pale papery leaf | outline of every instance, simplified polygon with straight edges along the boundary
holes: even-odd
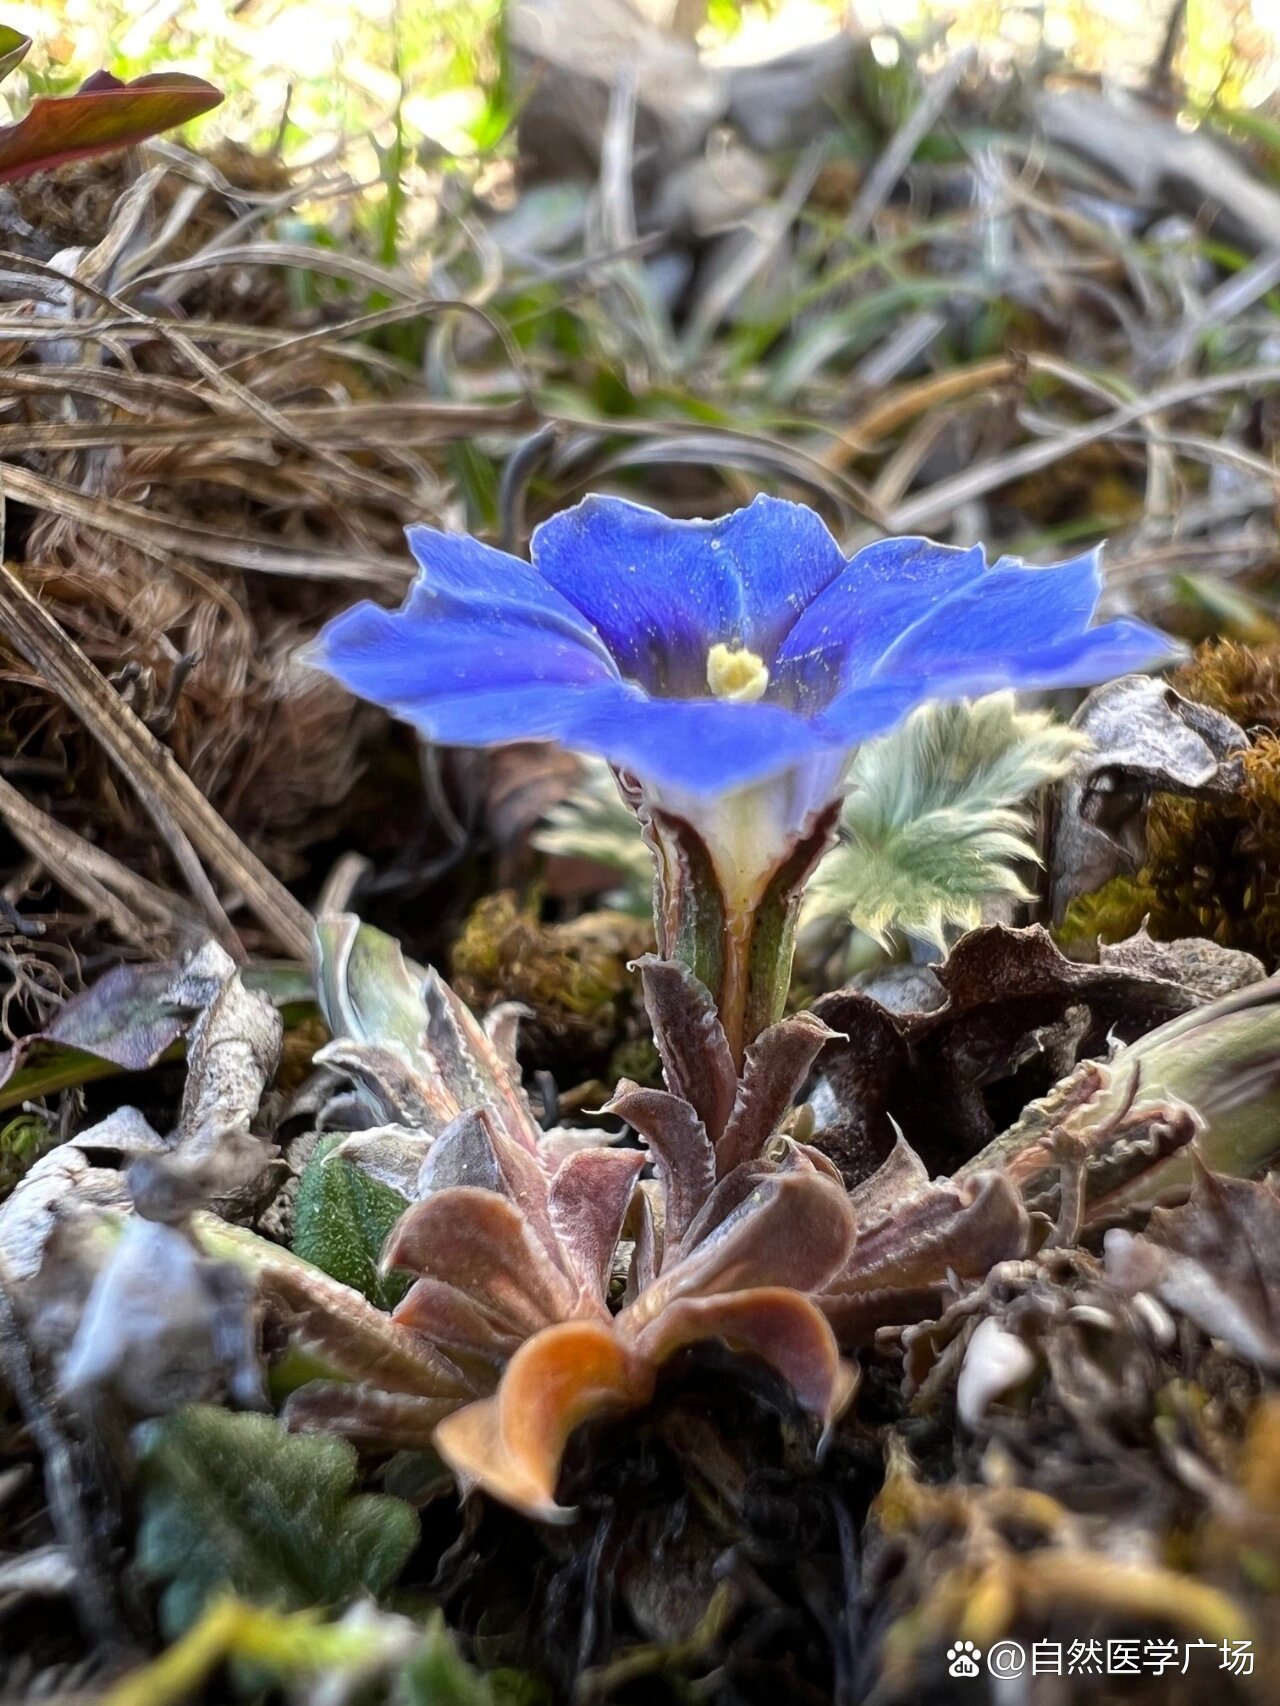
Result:
[[[459,1107],[486,1106],[492,1109],[496,1119],[513,1141],[536,1152],[540,1132],[519,1081],[510,1074],[506,1058],[470,1010],[433,968],[429,968],[422,986],[422,999],[427,1013],[422,1045]]]
[[[646,1009],[650,1017],[669,1092],[686,1100],[693,1107],[714,1144],[732,1113],[737,1087],[737,1072],[712,996],[687,967],[678,962],[647,954],[638,961]]]
[[[418,1131],[428,1139],[443,1130],[457,1112],[452,1100],[418,1070],[396,1048],[342,1038],[324,1046],[314,1054],[314,1064],[342,1074],[353,1082],[360,1107],[378,1126],[401,1125]]]
[[[482,1027],[511,1082],[518,1085],[521,1081],[522,1073],[517,1051],[521,1021],[533,1016],[533,1009],[519,1001],[503,1001],[486,1011],[482,1021]]]
[[[568,1157],[585,1149],[600,1149],[613,1147],[619,1143],[622,1133],[604,1128],[555,1126],[543,1132],[539,1144],[539,1154],[548,1171],[553,1172]]]
[[[624,1078],[604,1111],[623,1119],[637,1131],[651,1151],[665,1203],[665,1223],[673,1243],[678,1243],[704,1204],[715,1183],[715,1153],[704,1126],[690,1103],[665,1091],[643,1088]]]
[[[1197,1162],[1190,1199],[1180,1208],[1154,1211],[1144,1232],[1134,1235],[1120,1229],[1106,1233],[1104,1244],[1107,1277],[1124,1292],[1152,1291],[1167,1307],[1188,1317],[1210,1336],[1226,1341],[1240,1355],[1270,1370],[1280,1369],[1280,1195],[1269,1183],[1241,1180],[1213,1173]]]
[[[367,1097],[373,1097],[375,1117],[384,1122],[421,1123],[434,1135],[464,1109],[488,1105],[514,1141],[534,1150],[539,1132],[515,1071],[505,1017],[498,1021],[494,1040],[438,973],[407,961],[397,941],[348,914],[332,914],[316,925],[316,977],[321,1006],[336,1043],[324,1052],[327,1063],[351,1068]],[[400,1071],[385,1057],[375,1065],[366,1050],[371,1048],[400,1059]],[[379,1087],[382,1073],[387,1074],[387,1087]]]
[[[747,1050],[731,1116],[715,1146],[717,1174],[722,1178],[734,1168],[759,1156],[792,1104],[823,1046],[838,1035],[813,1013],[803,1012],[789,1016],[766,1029]]]
[[[339,1160],[353,1163],[372,1179],[396,1191],[409,1202],[417,1195],[419,1176],[433,1141],[427,1132],[396,1124],[392,1124],[353,1134],[342,1141],[332,1153]]]

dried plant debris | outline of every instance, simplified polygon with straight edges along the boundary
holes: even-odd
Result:
[[[1149,932],[1161,940],[1198,935],[1224,947],[1255,954],[1270,968],[1280,960],[1280,925],[1275,914],[1277,838],[1280,833],[1280,746],[1264,708],[1276,662],[1267,650],[1224,644],[1204,648],[1176,677],[1186,704],[1204,707],[1192,715],[1231,719],[1241,738],[1208,789],[1192,785],[1189,771],[1178,787],[1162,777],[1143,811],[1129,820],[1129,854],[1122,873],[1094,889],[1092,880],[1108,874],[1102,864],[1082,868],[1076,891],[1092,888],[1069,907],[1061,930],[1065,940],[1114,939],[1146,921]]]
[[[652,1451],[668,1466],[610,1518],[623,1551],[609,1599],[651,1643],[659,1670],[671,1641],[696,1666],[721,1649],[756,1589],[719,1589],[709,1566],[742,1536],[771,1533],[752,1453],[801,1498],[863,1509],[875,1484],[857,1418],[860,1363],[871,1413],[938,1418],[952,1393],[962,1439],[994,1428],[1027,1477],[1043,1441],[1076,1430],[1075,1455],[1043,1458],[1044,1489],[992,1519],[992,1533],[1034,1511],[1045,1537],[994,1633],[1044,1614],[1054,1584],[1089,1618],[1168,1614],[1181,1630],[1231,1622],[1232,1600],[1175,1575],[1168,1613],[1151,1610],[1168,1571],[1154,1552],[1085,1582],[1098,1540],[1076,1498],[1081,1453],[1106,1449],[1162,1524],[1198,1511],[1183,1459],[1160,1436],[1160,1395],[1179,1381],[1179,1320],[1200,1333],[1199,1379],[1219,1382],[1238,1426],[1274,1353],[1270,1298],[1248,1292],[1249,1270],[1270,1259],[1271,1187],[1204,1172],[1259,1173],[1273,1160],[1274,989],[1263,981],[1207,1006],[1201,990],[1136,969],[1068,963],[1042,932],[994,929],[966,938],[936,973],[932,1007],[893,1015],[865,995],[838,998],[891,1030],[894,1046],[982,1071],[1020,1048],[1010,1010],[1047,1025],[1074,1008],[1073,1039],[1102,1039],[1126,1011],[1139,1036],[1105,1061],[1085,1059],[1041,1106],[951,1178],[935,1178],[904,1140],[850,1193],[798,1098],[822,1053],[853,1047],[817,1016],[796,1013],[760,1036],[737,1071],[710,997],[685,968],[649,955],[639,969],[667,1087],[621,1084],[609,1107],[641,1140],[621,1147],[600,1132],[541,1131],[518,1082],[511,1012],[480,1025],[441,979],[410,965],[389,938],[335,916],[318,929],[317,983],[334,1037],[321,1058],[353,1087],[323,1104],[346,1125],[311,1151],[287,1251],[226,1216],[254,1212],[273,1162],[261,1110],[279,1045],[279,1017],[213,946],[184,970],[185,1010],[195,1012],[183,1106],[167,1138],[127,1110],[49,1152],[0,1212],[0,1239],[36,1350],[58,1370],[60,1402],[141,1430],[142,1520],[136,1565],[160,1587],[165,1632],[204,1625],[222,1592],[281,1610],[345,1606],[360,1587],[383,1593],[418,1541],[409,1506],[359,1490],[348,1440],[373,1463],[406,1450],[537,1521],[565,1523],[566,1542],[541,1541],[534,1593],[569,1592],[570,1537],[591,1532]],[[985,1521],[966,1457],[956,1457],[954,1570],[881,1574],[912,1533],[893,1447],[860,1589],[882,1601],[880,1630],[859,1659],[889,1686],[928,1662],[930,1635],[966,1628],[965,1546]],[[1177,1193],[1199,1176],[1189,1204],[1094,1257],[1057,1240]],[[708,1378],[751,1419],[736,1468],[692,1395]],[[1169,1484],[1158,1499],[1123,1455],[1141,1429]],[[1047,1378],[1057,1383],[1032,1439],[1016,1433],[1026,1395]],[[562,1667],[527,1628],[514,1648],[556,1676]],[[237,1667],[253,1654],[230,1621],[214,1648]],[[713,1499],[692,1502],[683,1475],[712,1478]],[[1232,1352],[1253,1372],[1239,1391],[1228,1382]],[[813,1591],[847,1594],[820,1566]],[[919,1598],[903,1623],[905,1583]]]
[[[1280,1198],[1270,1184],[1215,1175],[1201,1165],[1196,1172],[1190,1198],[1184,1207],[1153,1212],[1146,1231],[1135,1235],[1116,1229],[1106,1236],[1107,1277],[1126,1291],[1149,1292],[1212,1336],[1230,1345],[1243,1357],[1275,1373],[1280,1364]]]
[[[893,1007],[854,985],[818,999],[814,1009],[840,1038],[828,1044],[819,1063],[819,1081],[811,1096],[819,1142],[853,1182],[866,1177],[892,1150],[896,1125],[935,1173],[951,1173],[993,1137],[1004,1120],[1072,1069],[1078,1057],[1105,1051],[1112,1033],[1130,1037],[1198,1005],[1202,998],[1191,986],[1140,970],[1083,964],[1064,958],[1043,928],[1016,929],[998,925],[973,931],[961,940],[944,963],[910,983],[916,1006],[905,1006],[895,985]]]
[[[1050,905],[1054,918],[1059,920],[1074,897],[1097,889],[1116,875],[1132,875],[1143,862],[1143,804],[1155,792],[1198,798],[1228,799],[1238,790],[1248,737],[1226,714],[1181,695],[1162,682],[1130,676],[1093,691],[1072,722],[1090,742],[1089,754],[1062,788],[1052,836]]]
[[[452,955],[453,981],[459,993],[469,1004],[482,1010],[504,1001],[517,1001],[529,1011],[522,1022],[523,1045],[530,1059],[571,1082],[640,1034],[641,1022],[628,965],[654,945],[651,923],[622,912],[594,911],[562,923],[542,924],[534,910],[507,891],[483,899],[470,915],[455,942]],[[648,867],[650,861],[632,821],[631,838]]]

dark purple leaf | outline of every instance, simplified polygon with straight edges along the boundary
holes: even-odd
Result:
[[[11,182],[37,171],[127,147],[196,118],[220,104],[224,97],[211,85],[197,77],[171,72],[151,73],[126,84],[100,71],[71,96],[36,98],[22,120],[0,128],[0,182]]]
[[[678,962],[647,954],[639,960],[645,1004],[651,1020],[669,1091],[686,1100],[696,1111],[713,1143],[718,1139],[731,1113],[737,1091],[737,1072],[712,996],[687,967]]]
[[[731,1116],[716,1146],[716,1169],[721,1179],[735,1167],[760,1155],[792,1104],[821,1049],[837,1035],[813,1013],[802,1012],[785,1018],[766,1029],[746,1051],[743,1071]]]
[[[652,1153],[665,1204],[665,1237],[677,1246],[715,1185],[715,1154],[704,1126],[689,1102],[664,1091],[643,1088],[623,1079],[605,1110],[629,1123],[642,1136]]]

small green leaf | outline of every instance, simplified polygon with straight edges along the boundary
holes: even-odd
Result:
[[[461,1656],[442,1619],[437,1614],[429,1623],[419,1650],[408,1659],[402,1671],[401,1684],[404,1697],[409,1706],[494,1706],[494,1695],[487,1683]]]
[[[396,1190],[369,1175],[355,1162],[332,1153],[344,1139],[341,1133],[322,1139],[302,1173],[296,1207],[293,1243],[294,1252],[335,1279],[363,1293],[375,1306],[391,1310],[402,1296],[408,1281],[400,1275],[381,1277],[377,1262],[390,1231],[410,1204]]]
[[[159,1608],[163,1630],[171,1639],[193,1625],[212,1596],[231,1591],[250,1602],[287,1610],[337,1606],[362,1591],[376,1597],[389,1590],[418,1541],[419,1520],[409,1504],[384,1495],[352,1494],[359,1462],[352,1446],[328,1435],[288,1435],[273,1417],[193,1406],[139,1428],[142,1512],[137,1557],[143,1575],[165,1585]]]
[[[977,924],[984,899],[1002,895],[1027,897],[1015,866],[1036,860],[1025,802],[1041,787],[1065,775],[1085,740],[1044,712],[1019,712],[1014,695],[1006,692],[959,704],[925,704],[890,734],[864,745],[853,762],[839,845],[823,861],[807,895],[806,918],[840,916],[879,940],[893,928],[907,931],[942,946],[949,926]]]
[[[0,24],[0,79],[2,79],[24,59],[32,44],[30,37],[7,25]]]
[[[58,1142],[57,1129],[37,1115],[22,1114],[0,1127],[0,1200],[7,1196],[34,1163]]]

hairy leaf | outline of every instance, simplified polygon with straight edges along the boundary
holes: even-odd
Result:
[[[408,1206],[408,1198],[373,1177],[351,1159],[333,1152],[345,1141],[340,1133],[320,1141],[301,1176],[295,1212],[293,1251],[339,1281],[359,1291],[380,1308],[392,1309],[403,1295],[406,1282],[399,1276],[381,1274],[379,1267],[380,1254],[392,1230]]]
[[[198,1405],[138,1430],[142,1510],[137,1557],[144,1575],[164,1586],[160,1604],[162,1625],[171,1637],[192,1625],[212,1596],[229,1590],[252,1602],[286,1610],[339,1605],[360,1593],[382,1595],[398,1576],[418,1540],[418,1518],[408,1504],[384,1495],[352,1495],[358,1468],[355,1450],[337,1438],[287,1434],[273,1418]]]
[[[1015,865],[1036,859],[1025,802],[1040,788],[1066,774],[1085,740],[1044,713],[1018,711],[1013,693],[998,693],[971,703],[926,704],[891,733],[864,746],[853,762],[850,793],[842,815],[841,840],[820,866],[806,898],[807,917],[838,916],[879,939],[895,927],[942,945],[947,926],[978,924],[983,900],[996,895],[1027,896]]]

